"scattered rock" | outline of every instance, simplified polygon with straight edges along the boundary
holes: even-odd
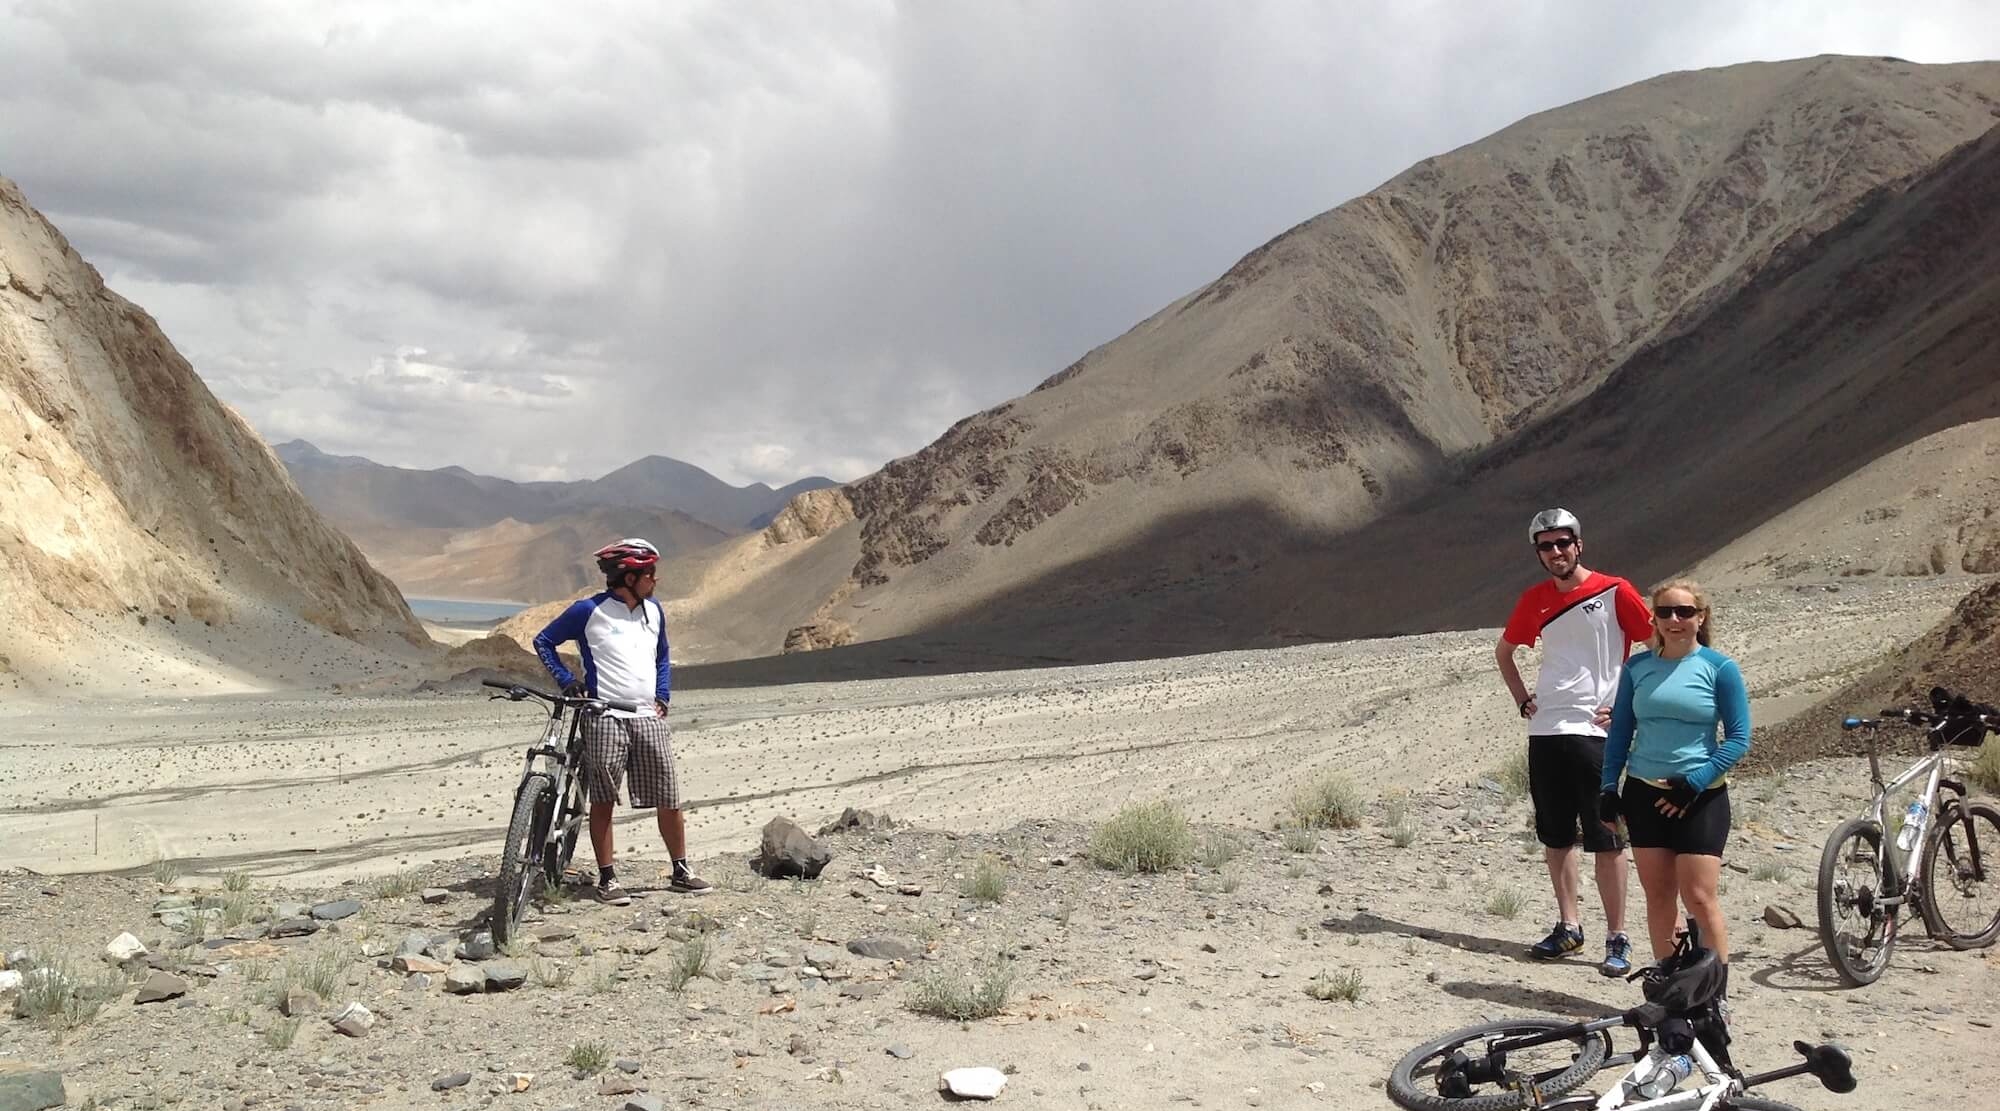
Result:
[[[918,957],[919,951],[913,944],[900,938],[880,936],[852,940],[847,943],[847,950],[857,955],[878,960],[912,960]]]
[[[321,929],[321,922],[309,917],[292,917],[279,920],[271,926],[268,936],[275,938],[281,938],[311,935]]]
[[[426,954],[432,943],[430,935],[422,931],[413,930],[405,934],[396,950],[396,956],[417,955]]]
[[[421,901],[425,904],[435,905],[447,902],[450,897],[450,892],[442,888],[424,888],[420,895]]]
[[[349,1037],[359,1038],[365,1036],[367,1032],[375,1023],[375,1015],[359,1002],[350,1002],[330,1020],[335,1031]]]
[[[478,962],[492,958],[497,952],[492,935],[488,930],[472,932],[457,945],[456,955],[459,960]]]
[[[638,1095],[627,1101],[624,1105],[624,1111],[664,1111],[665,1107],[664,1101],[660,1097],[649,1095]]]
[[[63,1106],[67,1099],[61,1075],[58,1071],[43,1069],[31,1069],[17,1072],[0,1072],[0,1111],[39,1111]]]
[[[470,1082],[472,1075],[468,1072],[459,1072],[438,1077],[431,1082],[431,1090],[436,1091],[444,1091],[462,1087]]]
[[[106,945],[105,954],[113,963],[121,963],[146,956],[149,951],[140,940],[128,932],[122,932]]]
[[[885,1053],[900,1060],[905,1060],[913,1058],[915,1054],[911,1048],[901,1043],[894,1043],[886,1047]]]
[[[411,955],[400,955],[394,958],[391,963],[392,970],[404,973],[416,973],[437,974],[447,971],[447,964],[420,953]]]
[[[1798,915],[1788,909],[1775,905],[1766,905],[1762,915],[1763,921],[1770,927],[1780,929],[1800,929],[1805,928]]]
[[[822,826],[818,832],[821,837],[832,833],[853,830],[867,831],[892,829],[895,822],[886,814],[878,814],[869,810],[860,810],[850,807],[844,809],[840,816]]]
[[[832,858],[831,852],[789,819],[781,816],[772,818],[763,828],[759,854],[751,862],[753,868],[768,878],[817,878]]]
[[[0,970],[0,993],[19,990],[22,982],[22,973],[10,969],[8,970]]]
[[[469,964],[461,964],[450,967],[446,977],[445,991],[454,994],[470,994],[481,993],[486,990],[487,978],[480,966]]]
[[[341,920],[357,914],[362,908],[362,904],[356,899],[343,899],[318,904],[311,907],[311,915],[314,919],[324,922]]]
[[[940,1077],[939,1090],[962,1099],[992,1100],[998,1097],[1007,1084],[1007,1077],[1001,1070],[989,1067],[968,1067],[950,1070]]]
[[[527,969],[510,961],[488,961],[481,965],[480,969],[484,976],[487,992],[502,992],[524,986],[528,977]]]
[[[187,983],[174,975],[156,971],[151,974],[140,988],[134,999],[134,1004],[143,1004],[164,1001],[180,997],[188,991]]]
[[[322,1000],[315,994],[304,989],[294,988],[287,991],[281,999],[278,1006],[280,1013],[287,1017],[300,1017],[318,1011],[322,1005]]]

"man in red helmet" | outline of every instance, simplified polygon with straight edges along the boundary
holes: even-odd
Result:
[[[612,820],[621,785],[629,773],[632,806],[656,808],[659,831],[672,859],[671,891],[701,894],[712,886],[692,873],[687,861],[685,823],[667,719],[670,697],[669,650],[663,611],[655,598],[658,548],[643,539],[627,538],[596,551],[595,558],[606,579],[606,590],[572,604],[533,639],[538,656],[566,694],[630,701],[642,706],[638,713],[612,709],[585,722],[585,775],[590,798],[589,832],[599,871],[594,895],[603,903],[623,907],[631,902],[615,875]],[[561,662],[555,647],[573,641],[580,647],[585,673],[578,678]]]

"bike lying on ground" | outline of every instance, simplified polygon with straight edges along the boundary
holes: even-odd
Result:
[[[1928,934],[1958,950],[1990,946],[2000,935],[2000,810],[1983,801],[1968,801],[1963,782],[1943,773],[1950,746],[1979,747],[1988,730],[2000,729],[2000,713],[1934,687],[1931,712],[1906,707],[1883,710],[1878,718],[1847,717],[1842,728],[1866,731],[1873,797],[1867,811],[1836,826],[1824,846],[1817,881],[1818,926],[1821,941],[1836,972],[1851,987],[1873,983],[1886,968],[1898,936],[1899,918],[1906,907],[1920,911]],[[1889,722],[1925,729],[1929,752],[1891,781],[1884,783],[1877,744],[1878,731]],[[1924,785],[1902,815],[1901,828],[1891,829],[1885,820],[1888,799],[1895,790],[1919,780]]]
[[[1729,1062],[1727,1023],[1720,1006],[1727,970],[1712,951],[1703,947],[1693,919],[1667,961],[1626,977],[1644,980],[1645,1005],[1595,1021],[1568,1023],[1543,1017],[1502,1020],[1464,1028],[1417,1047],[1399,1061],[1388,1078],[1388,1094],[1396,1104],[1411,1111],[1515,1111],[1522,1108],[1611,1111],[1796,1111],[1790,1105],[1742,1094],[1751,1088],[1810,1072],[1833,1092],[1850,1092],[1856,1087],[1848,1052],[1837,1044],[1793,1043],[1804,1060],[1766,1073],[1744,1076]],[[1624,1068],[1604,1094],[1579,1090],[1600,1070]],[[1636,1048],[1613,1054],[1611,1031],[1627,1025],[1636,1031]],[[1700,1082],[1684,1090],[1679,1085],[1699,1074]]]
[[[489,923],[496,944],[503,945],[513,938],[532,895],[537,877],[549,888],[558,888],[573,855],[587,809],[583,772],[584,722],[608,709],[636,712],[639,705],[628,701],[554,694],[517,684],[485,679],[482,684],[505,692],[490,697],[518,702],[532,697],[549,705],[551,715],[539,740],[527,750],[522,777],[516,791]]]

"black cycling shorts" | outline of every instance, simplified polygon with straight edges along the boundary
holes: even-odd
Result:
[[[1680,818],[1669,818],[1659,812],[1653,803],[1668,792],[1647,782],[1627,777],[1622,794],[1625,823],[1632,847],[1666,849],[1676,853],[1722,857],[1729,833],[1731,812],[1726,786],[1713,787],[1699,794],[1686,812]]]
[[[1624,845],[1618,833],[1597,819],[1597,805],[1603,761],[1604,739],[1578,734],[1535,735],[1529,738],[1528,761],[1530,791],[1535,811],[1535,832],[1543,845],[1557,849],[1573,847],[1580,841],[1587,852],[1618,852]]]

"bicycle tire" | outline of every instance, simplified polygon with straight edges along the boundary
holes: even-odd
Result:
[[[1851,919],[1858,911],[1859,892],[1843,869],[1846,846],[1851,842],[1867,845],[1873,865],[1862,865],[1874,896],[1879,896],[1887,886],[1887,863],[1881,827],[1868,818],[1854,817],[1836,827],[1823,848],[1817,879],[1818,934],[1829,960],[1842,981],[1857,988],[1874,982],[1886,968],[1897,938],[1897,908],[1872,908],[1868,916],[1868,929],[1857,939],[1842,929],[1843,912]],[[1850,940],[1874,941],[1874,955],[1866,960],[1850,948]]]
[[[1527,1106],[1530,1098],[1524,1092],[1502,1088],[1486,1094],[1453,1097],[1422,1089],[1420,1078],[1428,1065],[1433,1073],[1437,1062],[1468,1045],[1505,1036],[1540,1033],[1575,1025],[1567,1021],[1542,1018],[1525,1018],[1490,1022],[1456,1030],[1412,1050],[1397,1063],[1388,1079],[1387,1090],[1393,1102],[1409,1111],[1516,1111]],[[1553,1045],[1573,1045],[1576,1051],[1568,1067],[1556,1071],[1537,1084],[1543,1098],[1559,1096],[1576,1088],[1600,1069],[1608,1053],[1608,1037],[1602,1032],[1579,1033]]]
[[[496,945],[504,945],[512,940],[527,905],[542,853],[542,832],[546,830],[545,812],[552,807],[554,790],[553,780],[544,773],[533,773],[524,778],[517,792],[503,850],[501,868],[496,883],[490,926]]]
[[[1924,873],[1924,919],[1933,936],[1960,950],[1989,947],[2000,937],[2000,851],[2000,811],[1982,801],[1955,805],[1928,833]],[[1983,903],[1964,924],[1946,920],[1945,910],[1971,909],[1956,905],[1978,897],[1984,893]],[[1974,865],[1986,874],[1982,880],[1970,878]],[[1977,856],[1970,864],[1976,846]]]
[[[1801,1111],[1793,1105],[1757,1097],[1739,1096],[1724,1099],[1717,1106],[1719,1111]]]

